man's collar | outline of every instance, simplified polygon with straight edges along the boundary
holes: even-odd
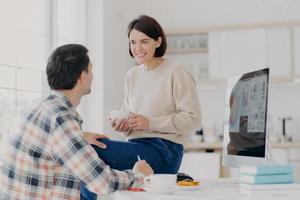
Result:
[[[75,108],[71,103],[68,98],[63,92],[64,91],[58,90],[51,90],[51,95],[52,95],[56,96],[64,101],[64,102],[70,109],[71,110],[75,113],[76,117],[76,119],[81,125],[83,121],[82,119],[78,113]]]
[[[75,108],[71,103],[66,95],[60,90],[53,90],[52,89],[51,94],[56,96],[62,99],[63,99],[63,100],[67,105],[69,107],[73,109],[75,109]]]

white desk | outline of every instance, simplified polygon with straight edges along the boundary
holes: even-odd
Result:
[[[263,200],[296,200],[300,197],[293,196],[288,194],[284,195],[260,196],[249,196],[245,194],[241,194],[239,190],[239,186],[237,182],[229,179],[219,179],[215,181],[201,181],[201,187],[196,191],[180,191],[170,194],[159,194],[148,192],[140,192],[122,191],[118,191],[114,193],[107,198],[109,200],[199,200],[197,199],[204,200]]]
[[[222,142],[210,142],[212,143],[206,142],[201,142],[197,143],[189,143],[185,145],[185,150],[188,151],[203,151],[208,150],[221,151],[223,147],[223,146]],[[299,149],[300,147],[300,143],[299,141],[296,141],[292,142],[271,142],[271,148],[278,149]]]

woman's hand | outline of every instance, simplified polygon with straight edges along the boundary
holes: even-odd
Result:
[[[113,129],[115,130],[113,131],[124,132],[125,132],[129,130],[129,126],[128,121],[127,119],[117,119],[111,120],[111,118],[109,118],[109,120]]]
[[[148,130],[149,128],[149,120],[148,118],[141,115],[136,114],[134,113],[130,113],[129,120],[128,119],[129,124],[129,128],[136,130]]]
[[[98,139],[102,139],[104,138],[108,139],[108,136],[107,136],[103,134],[99,134],[91,132],[84,132],[84,137],[90,145],[91,144],[95,145],[102,149],[105,149],[106,147],[107,146],[103,143],[96,140]]]

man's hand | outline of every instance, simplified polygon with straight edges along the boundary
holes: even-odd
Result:
[[[102,149],[105,149],[106,147],[107,146],[103,143],[96,140],[98,139],[107,138],[108,140],[108,136],[107,136],[103,134],[99,134],[91,132],[84,132],[84,137],[87,141],[89,143],[97,146]]]
[[[144,160],[142,160],[137,162],[136,162],[133,168],[134,173],[135,172],[139,172],[145,175],[146,176],[148,176],[154,174],[153,170],[149,164]]]
[[[130,116],[128,122],[129,120],[129,128],[137,130],[148,130],[149,128],[149,120],[148,118],[141,115],[136,114],[134,113],[130,113]]]

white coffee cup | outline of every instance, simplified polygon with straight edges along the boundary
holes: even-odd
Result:
[[[110,112],[110,116],[111,120],[118,119],[128,119],[129,113],[129,112],[118,110],[111,110]]]
[[[161,188],[159,189],[168,188],[172,188],[176,187],[176,184],[177,178],[176,174],[155,174],[144,178],[144,183],[147,188]]]

